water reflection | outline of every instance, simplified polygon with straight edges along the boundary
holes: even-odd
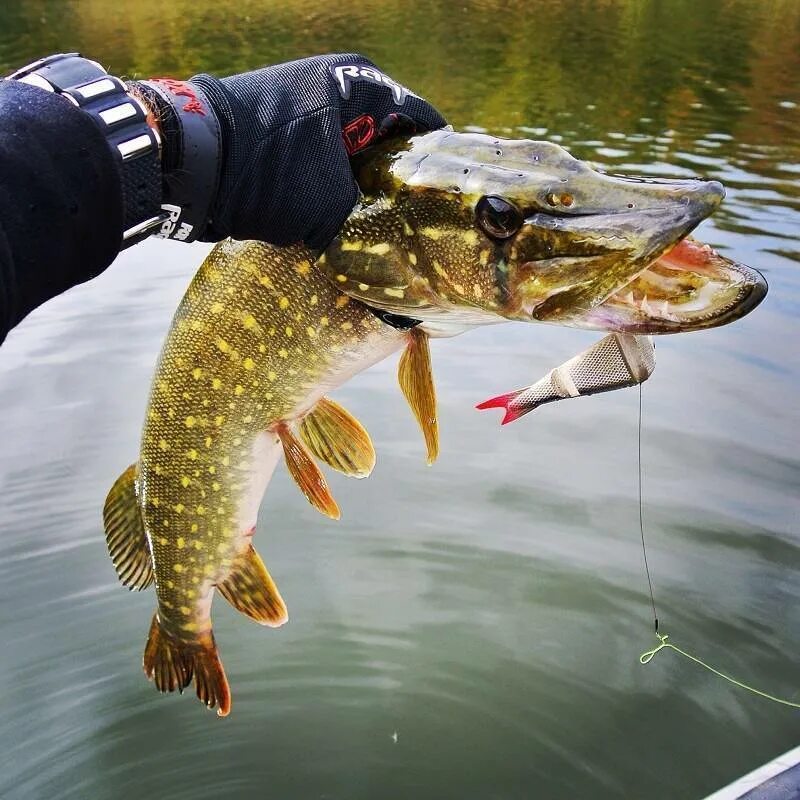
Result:
[[[370,428],[380,458],[368,482],[331,479],[345,517],[338,525],[315,516],[282,473],[271,487],[259,522],[259,545],[290,606],[291,625],[266,633],[224,607],[215,608],[216,629],[235,697],[233,716],[222,724],[185,698],[161,697],[147,686],[138,669],[153,599],[120,590],[102,544],[99,510],[110,481],[133,459],[152,365],[173,308],[206,248],[149,242],[124,255],[108,273],[36,312],[0,349],[0,520],[0,686],[0,796],[11,798],[225,797],[430,798],[696,798],[796,743],[797,716],[744,695],[666,654],[642,669],[636,656],[653,643],[636,527],[636,394],[621,393],[547,407],[506,430],[471,409],[475,402],[538,377],[592,341],[591,333],[509,324],[433,345],[442,423],[442,458],[426,470],[420,437],[395,386],[394,364],[380,364],[338,395]],[[227,73],[323,50],[363,50],[395,76],[432,98],[458,127],[557,141],[614,173],[716,177],[729,188],[725,206],[699,231],[702,238],[768,274],[772,292],[756,313],[731,328],[658,340],[659,368],[645,389],[646,522],[662,625],[680,644],[767,691],[797,700],[798,566],[798,315],[800,311],[800,6],[793,0],[500,2],[320,4],[305,0],[266,5],[255,0],[123,4],[36,0],[0,6],[0,67],[7,69],[47,52],[77,48],[127,75]]]

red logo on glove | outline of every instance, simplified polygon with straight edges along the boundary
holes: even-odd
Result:
[[[177,96],[190,98],[183,108],[183,112],[205,115],[206,111],[201,102],[192,88],[187,82],[167,78],[154,78],[153,81],[159,84],[172,94]]]
[[[342,132],[345,145],[347,152],[351,156],[368,146],[376,134],[376,129],[375,120],[370,115],[364,114],[353,120],[344,127]]]

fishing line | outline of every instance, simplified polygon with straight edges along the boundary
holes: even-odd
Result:
[[[742,682],[722,672],[693,655],[668,641],[670,636],[659,634],[659,623],[651,575],[648,560],[643,520],[643,485],[642,452],[642,383],[638,385],[639,394],[638,417],[638,487],[639,523],[644,566],[647,579],[653,616],[655,634],[659,641],[658,645],[654,648],[641,654],[639,658],[640,664],[645,665],[651,662],[655,655],[663,649],[670,649],[701,666],[708,671],[736,686],[773,702],[793,708],[800,709],[800,704],[772,695]]]

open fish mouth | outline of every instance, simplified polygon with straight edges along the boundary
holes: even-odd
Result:
[[[603,302],[582,315],[581,327],[641,334],[662,334],[692,331],[728,324],[748,314],[765,298],[768,286],[764,276],[756,270],[725,257],[708,245],[687,236]]]

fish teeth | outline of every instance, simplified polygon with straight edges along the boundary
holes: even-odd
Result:
[[[635,302],[633,290],[630,290],[623,298],[626,302],[632,305],[635,305]]]
[[[659,313],[665,318],[669,318],[670,315],[669,310],[669,304],[667,300],[663,300],[660,306]]]
[[[648,315],[653,315],[654,312],[648,302],[647,296],[645,295],[642,300],[640,305],[641,311]]]

